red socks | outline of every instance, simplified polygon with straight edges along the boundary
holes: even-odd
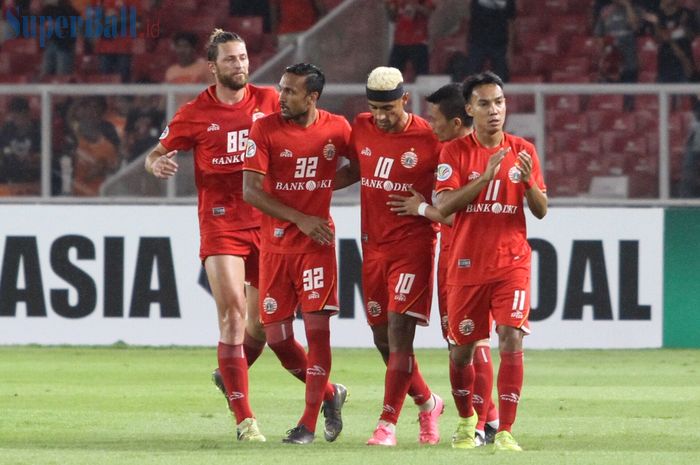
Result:
[[[475,373],[475,379],[473,389],[473,396],[472,400],[474,409],[478,415],[477,430],[483,431],[489,415],[495,408],[492,401],[493,373],[491,354],[490,347],[477,345],[475,349],[473,362]]]
[[[501,360],[498,375],[497,383],[499,398],[499,408],[500,420],[499,431],[510,431],[515,419],[523,382],[523,351],[510,353],[504,352],[500,353]]]
[[[326,388],[330,385],[328,381],[331,369],[331,359],[329,313],[312,313],[304,315],[305,329],[308,346],[308,364],[306,370],[306,379],[305,410],[298,424],[304,424],[309,431],[315,431],[318,417]]]
[[[261,341],[252,337],[246,329],[244,336],[243,347],[248,367],[252,366],[262,353],[266,343],[266,341]]]
[[[474,365],[471,363],[463,367],[457,366],[450,357],[449,375],[452,391],[453,398],[460,418],[466,418],[474,415],[474,409],[472,403],[473,391],[473,387],[475,380],[475,372]]]
[[[236,422],[239,423],[247,418],[254,417],[248,401],[248,369],[242,345],[229,345],[219,341],[217,353],[219,368],[226,390],[230,408],[236,418]]]
[[[410,386],[409,385],[408,395],[412,397],[416,405],[420,405],[423,404],[429,400],[432,393],[421,373],[419,369],[417,360],[414,357],[413,364],[413,373]]]
[[[414,372],[415,358],[413,353],[390,352],[385,379],[385,389],[383,410],[380,419],[389,423],[396,424],[401,411],[404,400],[412,380]]]

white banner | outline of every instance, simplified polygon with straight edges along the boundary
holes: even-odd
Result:
[[[198,257],[198,236],[195,206],[111,206],[1,205],[0,216],[0,344],[111,344],[118,341],[141,345],[213,345],[219,340],[214,301],[200,282],[201,266]],[[660,347],[662,342],[663,209],[566,209],[552,209],[543,221],[528,219],[533,250],[532,335],[526,338],[527,348],[593,348]],[[341,315],[332,322],[332,342],[335,347],[373,347],[371,332],[365,321],[359,284],[360,270],[359,207],[337,207],[332,210],[337,229]],[[445,347],[437,320],[437,304],[434,298],[432,325],[417,330],[416,347]],[[305,341],[299,321],[295,327],[299,340]]]

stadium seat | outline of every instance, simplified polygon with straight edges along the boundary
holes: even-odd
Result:
[[[619,175],[621,176],[594,176],[591,181],[590,187],[588,192],[591,197],[604,198],[627,198],[629,191],[629,178],[626,176]]]
[[[560,110],[570,112],[577,113],[581,110],[580,96],[576,95],[554,95],[546,97],[546,106],[547,110],[559,111]]]
[[[239,34],[245,39],[247,47],[250,52],[256,53],[262,50],[263,46],[263,18],[260,16],[251,16],[241,17],[231,16],[226,22],[226,26],[227,30],[234,31]]]
[[[508,113],[533,113],[535,106],[535,100],[533,95],[519,94],[511,94],[509,93],[506,99]],[[513,79],[510,80],[513,82]]]
[[[551,72],[550,82],[559,83],[588,83],[592,82],[591,75],[587,72],[583,73],[574,71],[566,70],[555,70]]]
[[[549,32],[557,37],[562,41],[568,42],[569,38],[587,28],[589,21],[588,15],[584,14],[569,14],[565,15],[560,15],[547,18],[550,24],[549,28]]]
[[[572,57],[587,57],[590,59],[597,59],[599,55],[599,48],[595,39],[589,35],[582,35],[572,35],[569,41],[569,46],[566,55]]]
[[[576,3],[578,0],[572,0],[571,2],[568,0],[543,0],[539,3],[541,3],[543,7],[541,11],[545,11],[549,14],[565,14],[569,12],[570,3]]]
[[[573,148],[578,152],[583,153],[581,154],[596,155],[601,152],[601,146],[600,139],[596,136],[597,137],[587,136],[578,136],[573,144]]]
[[[624,97],[621,95],[603,95],[599,94],[590,96],[587,105],[587,110],[601,110],[622,112],[624,108]]]
[[[547,114],[547,127],[551,130],[559,130],[568,131],[583,135],[589,133],[589,124],[585,113],[573,113],[566,111],[549,111]]]
[[[520,37],[521,34],[536,33],[546,33],[549,27],[550,22],[546,16],[535,14],[531,14],[527,16],[517,17],[514,23],[514,27],[516,32],[516,37]]]

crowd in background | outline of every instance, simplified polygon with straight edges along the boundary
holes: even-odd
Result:
[[[98,5],[106,15],[117,15],[120,7],[135,7],[139,18],[140,50],[135,50],[132,37],[105,39],[50,38],[42,50],[41,67],[18,77],[12,73],[0,73],[0,79],[18,82],[120,82],[211,83],[213,79],[204,56],[202,31],[166,28],[168,14],[175,10],[173,0],[1,0],[3,19],[10,12],[48,16],[90,15]],[[156,144],[164,123],[165,101],[160,96],[55,97],[53,101],[52,174],[52,194],[97,195],[103,180]],[[516,9],[516,0],[463,0],[465,15],[453,36],[464,42],[463,52],[454,52],[441,62],[431,55],[444,52],[431,27],[431,18],[444,0],[384,0],[392,38],[388,65],[400,68],[409,81],[424,73],[451,74],[454,81],[489,67],[505,79],[523,82],[529,76],[519,76],[517,55],[524,52],[518,21],[528,21],[533,14]],[[692,47],[700,48],[700,11],[694,2],[679,0],[591,0],[587,23],[580,26],[590,34],[597,57],[591,71],[592,82],[639,82],[640,72],[640,50],[641,38],[656,42],[657,81],[661,83],[698,82],[700,75]],[[0,195],[35,195],[39,193],[41,139],[38,97],[0,96],[4,116],[0,132]],[[339,2],[315,0],[232,0],[219,6],[225,18],[254,18],[261,23],[263,38],[257,56],[267,58],[294,41]],[[678,194],[686,196],[700,196],[697,186],[698,120],[691,116],[699,111],[688,111],[687,149]],[[17,42],[6,22],[0,22],[0,56],[7,55]],[[161,27],[157,38],[144,33],[148,21],[157,18]],[[625,100],[625,110],[634,110],[632,99]]]

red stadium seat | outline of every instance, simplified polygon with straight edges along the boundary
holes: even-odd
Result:
[[[587,105],[587,110],[596,110],[615,111],[622,112],[624,107],[624,97],[621,95],[591,95]]]
[[[585,114],[581,113],[573,113],[566,111],[552,111],[547,113],[547,127],[553,130],[560,130],[572,132],[582,135],[587,134],[589,130],[589,125]]]
[[[568,0],[544,0],[541,2],[543,5],[542,11],[553,14],[564,14],[569,12],[569,7],[570,3],[576,3],[578,0],[572,0],[571,2]]]
[[[518,113],[534,113],[535,103],[533,95],[519,94],[508,94],[506,100],[507,106],[507,110],[509,114]],[[510,82],[513,82],[512,78]]]
[[[550,81],[555,82],[583,83],[593,82],[591,76],[588,72],[584,73],[566,70],[552,70]]]
[[[262,50],[263,46],[263,20],[261,16],[248,16],[244,17],[231,17],[225,22],[228,30],[234,31],[242,36],[246,42],[248,50],[252,52],[258,52]]]
[[[567,56],[575,56],[588,57],[592,59],[599,57],[599,47],[597,41],[589,35],[572,35],[569,41],[569,46],[567,52]]]
[[[542,33],[547,32],[550,22],[546,16],[535,14],[536,15],[531,15],[519,17],[518,16],[514,23],[514,27],[516,32],[516,37],[520,37],[522,34],[535,33]]]
[[[580,97],[577,95],[554,95],[546,97],[546,106],[547,110],[562,110],[564,111],[577,113],[581,110]]]
[[[550,23],[549,32],[557,36],[561,40],[566,41],[575,34],[579,34],[583,30],[587,29],[589,22],[588,15],[584,14],[577,14],[573,15],[567,15],[555,16],[548,18]]]
[[[575,145],[574,146],[577,151],[581,153],[597,155],[601,152],[601,145],[599,137],[583,136],[579,136]]]

